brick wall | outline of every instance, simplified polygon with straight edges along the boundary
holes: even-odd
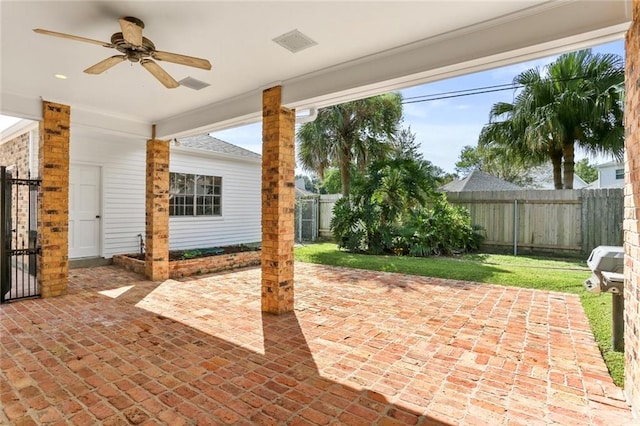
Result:
[[[295,158],[295,111],[281,106],[281,87],[277,86],[263,92],[263,136],[262,171],[262,311],[277,314],[293,311],[294,305],[294,274],[293,267],[295,189],[294,180]]]
[[[626,128],[625,179],[625,218],[624,223],[625,239],[625,392],[636,417],[640,420],[640,0],[633,0],[633,23],[626,37],[626,97],[625,122]]]
[[[7,141],[0,145],[0,165],[5,166],[11,169],[13,178],[27,178],[29,173],[29,150],[30,134],[27,130],[27,132]],[[28,247],[28,241],[29,221],[28,214],[29,190],[27,186],[14,187],[12,189],[12,227],[17,230],[14,235],[15,239],[12,245],[15,248],[24,248]]]
[[[39,174],[42,181],[38,210],[38,238],[40,242],[41,253],[38,257],[38,280],[42,297],[58,296],[66,293],[68,277],[68,236],[69,200],[69,149],[70,127],[70,106],[43,101],[43,118],[40,124],[39,153]]]
[[[146,225],[145,229],[146,235],[146,276],[153,281],[159,281],[169,278],[169,182],[170,175],[169,170],[170,153],[169,141],[165,141],[152,139],[147,141],[146,174],[146,204],[145,211]]]
[[[226,254],[193,259],[173,261],[169,261],[169,278],[173,279],[198,275],[218,272],[259,265],[261,256],[260,251],[250,251],[246,252]],[[145,262],[125,255],[115,255],[113,258],[113,263],[140,274],[145,274]]]

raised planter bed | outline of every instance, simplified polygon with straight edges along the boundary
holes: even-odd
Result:
[[[201,254],[195,253],[199,250],[192,250],[170,253],[169,270],[169,277],[174,279],[183,277],[218,272],[252,266],[260,265],[261,259],[261,253],[259,249],[243,248],[239,250],[235,247],[223,248],[223,252],[217,255],[214,249],[207,254]],[[142,255],[137,254],[125,254],[113,256],[113,264],[118,265],[128,270],[141,274],[145,274],[145,262]],[[187,259],[180,259],[186,255],[195,257]],[[200,251],[209,252],[206,249]]]

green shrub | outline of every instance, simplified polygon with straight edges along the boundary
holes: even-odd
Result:
[[[466,208],[449,203],[445,195],[441,194],[434,198],[431,208],[420,207],[413,210],[402,227],[398,240],[398,250],[406,254],[413,256],[448,255],[477,250],[484,239],[481,233],[482,227],[472,225],[469,213]]]
[[[191,259],[198,257],[202,255],[202,253],[200,250],[196,249],[192,250],[185,250],[182,255],[182,259],[184,260]]]
[[[388,183],[398,175],[397,169],[386,166],[367,171],[369,175],[353,184],[351,197],[341,199],[335,204],[331,226],[334,237],[339,247],[348,251],[372,254],[381,254],[388,253],[421,257],[436,255],[448,255],[477,250],[483,240],[480,227],[472,226],[469,213],[466,208],[450,204],[444,194],[438,193],[432,194],[429,207],[425,207],[426,196],[420,204],[415,202],[417,197],[401,197],[401,190],[407,183],[392,185]]]

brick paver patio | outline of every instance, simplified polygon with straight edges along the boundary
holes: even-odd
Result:
[[[305,264],[296,264],[296,313],[277,317],[260,313],[260,269],[253,269],[156,284],[112,266],[72,270],[70,294],[59,298],[28,300],[1,306],[1,421],[11,424],[146,424],[287,424],[298,425],[323,424],[411,424],[530,425],[543,424],[618,425],[633,424],[621,391],[613,385],[596,345],[578,298],[574,295]]]

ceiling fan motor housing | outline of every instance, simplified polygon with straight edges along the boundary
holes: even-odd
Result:
[[[122,33],[123,32],[117,32],[112,35],[111,39],[111,43],[118,51],[122,53],[132,62],[138,62],[143,58],[150,57],[152,52],[155,51],[155,46],[153,42],[145,37],[142,38],[142,46],[134,46],[126,42]]]

